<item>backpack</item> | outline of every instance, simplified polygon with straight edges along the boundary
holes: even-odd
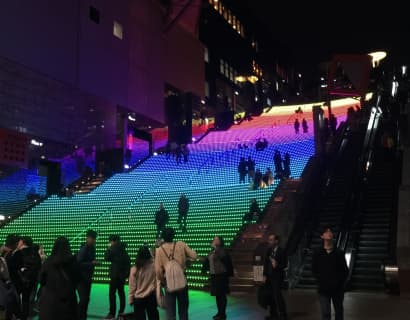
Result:
[[[186,287],[187,283],[183,268],[181,266],[174,258],[174,255],[176,243],[175,241],[173,247],[171,254],[168,255],[163,246],[161,246],[162,249],[168,259],[168,260],[165,264],[164,268],[165,272],[166,286],[168,292],[174,292],[182,289]]]
[[[29,286],[36,281],[41,267],[41,259],[37,251],[33,250],[31,249],[26,249],[22,252],[22,256],[23,264],[20,270],[18,270],[18,273],[23,286]]]

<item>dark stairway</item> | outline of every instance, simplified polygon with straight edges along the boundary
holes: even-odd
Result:
[[[369,178],[367,194],[363,214],[355,262],[351,280],[351,290],[384,290],[384,283],[383,274],[381,267],[384,260],[390,259],[390,243],[392,222],[394,215],[395,199],[397,191],[397,187],[395,177],[394,161],[384,161],[383,157],[379,157]]]
[[[344,152],[338,160],[327,194],[324,198],[319,200],[321,203],[316,223],[311,234],[311,239],[307,254],[304,259],[303,268],[296,286],[298,288],[316,288],[316,281],[312,274],[312,253],[323,244],[320,238],[320,231],[324,226],[329,225],[332,227],[335,239],[337,238],[342,220],[347,208],[349,201],[351,188],[356,170],[357,159],[361,146],[361,135],[358,134],[351,138]]]

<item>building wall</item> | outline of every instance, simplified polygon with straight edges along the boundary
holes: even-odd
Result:
[[[108,136],[101,144],[111,145],[115,130],[115,118],[117,106],[125,107],[161,122],[165,122],[164,109],[164,87],[166,82],[184,91],[192,91],[202,97],[204,80],[202,47],[197,39],[176,26],[166,35],[162,29],[165,11],[156,0],[132,0],[43,0],[29,1],[17,0],[0,2],[0,80],[2,84],[0,91],[0,126],[22,130],[38,136],[53,137],[58,141],[70,142],[76,141],[87,132],[90,122],[95,122],[97,126],[103,126],[102,134]],[[123,38],[119,39],[113,35],[113,20],[123,25]],[[99,24],[92,21],[89,16],[90,5],[99,11]],[[97,112],[91,115],[90,108]]]
[[[78,49],[77,40],[79,27],[78,22],[78,8],[79,0],[38,0],[34,1],[14,0],[12,1],[0,1],[0,55],[14,61],[54,78],[59,79],[75,86],[77,75],[77,65],[76,54]]]
[[[0,127],[22,132],[35,136],[47,138],[54,141],[72,145],[84,142],[87,136],[93,136],[101,148],[109,148],[114,145],[115,131],[115,106],[110,102],[84,92],[75,87],[41,74],[15,62],[4,58],[0,57]]]
[[[150,0],[140,0],[132,2],[131,9],[130,27],[129,36],[131,40],[129,54],[128,93],[128,107],[142,114],[161,122],[165,123],[164,108],[164,78],[162,66],[163,52],[163,41],[161,28],[163,16],[163,13],[160,7]]]
[[[204,97],[205,83],[204,49],[202,45],[194,36],[178,25],[174,25],[168,32],[164,34],[165,50],[166,54],[163,61],[165,75],[164,77],[166,82],[181,90],[192,92],[201,98]]]

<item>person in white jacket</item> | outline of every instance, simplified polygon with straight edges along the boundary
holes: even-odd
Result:
[[[150,320],[159,320],[159,315],[157,307],[156,292],[156,277],[154,261],[149,249],[147,246],[142,246],[139,250],[137,254],[134,266],[131,267],[129,278],[129,302],[134,308],[134,316],[136,320],[145,320],[146,316]]]

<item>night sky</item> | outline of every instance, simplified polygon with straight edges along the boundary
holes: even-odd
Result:
[[[342,7],[342,2],[328,1],[326,6],[317,4],[311,1],[307,2],[288,0],[277,1],[273,0],[244,0],[241,4],[252,12],[254,17],[270,35],[273,40],[267,42],[268,49],[278,53],[282,60],[296,66],[304,66],[330,60],[333,53],[366,53],[376,50],[384,49],[394,57],[397,63],[410,62],[410,19],[408,11],[402,2],[398,5],[390,1],[377,1],[369,2],[373,7],[357,6],[360,0],[350,3],[344,1]],[[382,2],[383,6],[377,4]]]

